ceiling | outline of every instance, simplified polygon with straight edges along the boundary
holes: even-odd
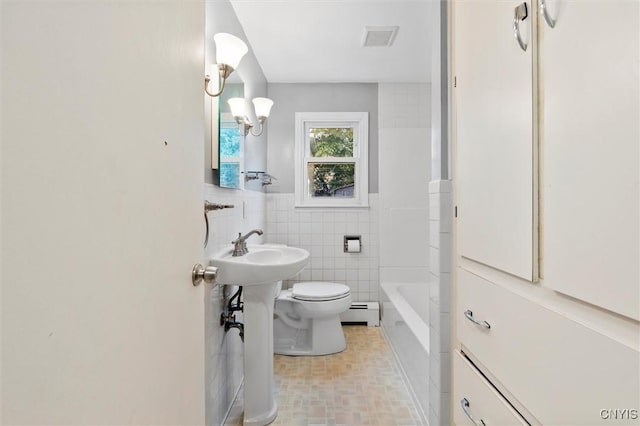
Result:
[[[268,82],[279,83],[322,82],[429,82],[431,72],[431,3],[435,0],[230,0]],[[366,26],[400,26],[392,47],[362,47]]]

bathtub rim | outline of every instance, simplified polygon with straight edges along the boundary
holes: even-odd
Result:
[[[397,311],[426,352],[427,356],[430,356],[430,349],[429,345],[430,335],[429,324],[424,321],[420,316],[399,292],[397,287],[406,285],[427,286],[427,283],[419,282],[381,282],[380,287],[391,303],[395,306]],[[382,311],[382,324],[384,321],[384,308]],[[428,309],[429,300],[427,294],[427,300],[425,300]]]

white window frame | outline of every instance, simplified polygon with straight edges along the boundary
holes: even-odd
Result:
[[[295,207],[314,207],[318,208],[337,207],[368,207],[368,150],[369,144],[368,127],[368,112],[297,112],[295,118]],[[355,174],[354,197],[350,198],[334,197],[312,197],[308,191],[309,186],[308,167],[308,162],[321,163],[339,163],[344,162],[355,163]],[[353,157],[311,157],[309,143],[308,127],[350,127],[354,129],[354,138]]]

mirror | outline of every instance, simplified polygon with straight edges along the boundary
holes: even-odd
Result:
[[[259,136],[240,137],[239,146],[235,135],[236,145],[241,151],[235,153],[222,150],[222,159],[219,143],[221,132],[221,124],[230,130],[222,130],[223,134],[228,135],[236,125],[230,114],[227,99],[234,97],[244,97],[246,110],[251,123],[258,124],[252,99],[267,96],[267,81],[251,47],[226,83],[224,91],[219,97],[213,98],[203,92],[206,125],[205,132],[205,144],[204,172],[205,183],[235,189],[255,191],[265,191],[261,179],[246,179],[248,170],[266,171],[267,139],[267,131]],[[228,33],[240,38],[249,45],[247,38],[235,12],[234,7],[229,0],[205,1],[206,18],[205,27],[206,31],[205,50],[205,74],[217,76],[215,34],[220,33]],[[211,91],[217,90],[217,78],[212,83]]]
[[[232,115],[227,100],[236,97],[244,98],[244,83],[228,82],[224,91],[220,97],[212,99],[211,136],[212,168],[214,172],[214,183],[223,188],[243,189],[244,157],[244,136],[240,134],[237,123]]]

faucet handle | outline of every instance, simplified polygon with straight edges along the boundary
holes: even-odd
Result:
[[[263,231],[260,229],[254,229],[243,236],[240,232],[237,239],[231,242],[234,246],[233,256],[241,256],[248,253],[246,241],[248,238],[254,234],[263,235]]]
[[[241,256],[247,253],[246,243],[245,240],[245,236],[244,238],[240,232],[239,235],[237,239],[231,242],[234,246],[233,252],[232,255],[234,257]]]
[[[230,243],[232,244],[236,244],[240,242],[242,242],[242,235],[240,231],[238,234],[238,238],[235,240]]]

